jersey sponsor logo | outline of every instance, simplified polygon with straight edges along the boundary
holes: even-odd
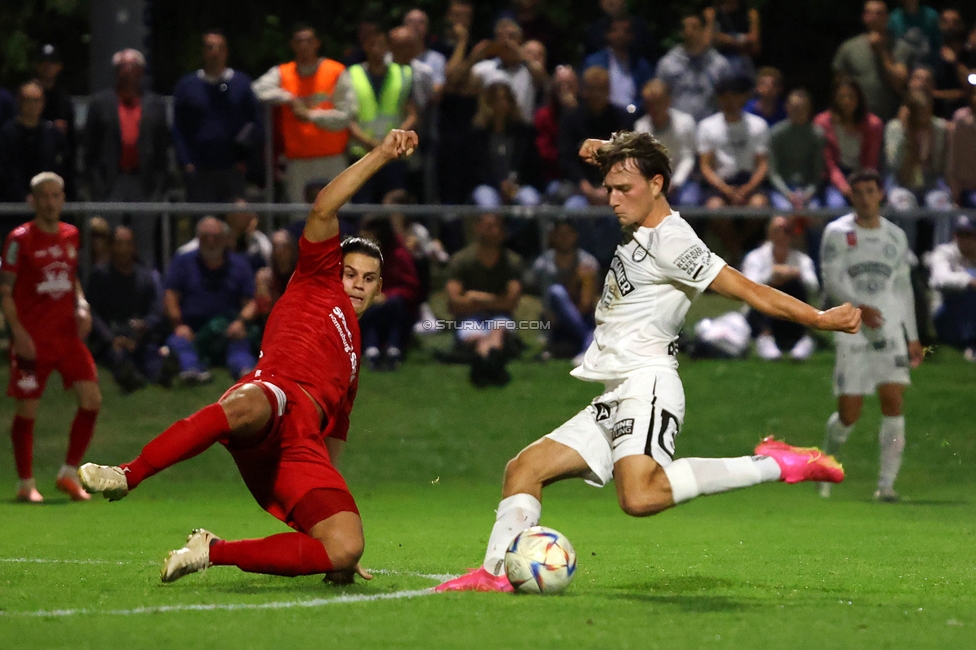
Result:
[[[857,232],[851,231],[846,233],[846,237],[847,243],[849,247],[855,247],[857,244]]]
[[[345,316],[339,307],[334,307],[330,314],[330,318],[339,333],[343,346],[345,352],[349,354],[351,367],[350,382],[354,382],[358,369],[358,357],[355,351],[353,343],[353,337],[347,323]]]
[[[61,262],[57,262],[49,265],[42,270],[45,279],[38,283],[36,289],[37,295],[46,295],[53,300],[57,300],[71,292],[73,288],[71,280],[71,268],[65,263]]]
[[[610,419],[615,412],[618,405],[617,402],[600,403],[598,402],[591,405],[595,413],[595,418],[597,422],[601,422]]]
[[[893,272],[892,266],[879,262],[862,262],[848,267],[848,275],[852,278],[856,278],[861,275],[867,274],[876,275],[881,275],[887,278],[891,276]]]
[[[619,438],[633,433],[634,419],[631,418],[619,421],[613,426],[611,436],[611,442],[615,441]]]
[[[695,243],[678,256],[674,261],[674,265],[683,271],[693,279],[697,279],[701,272],[710,263],[711,252],[702,245]]]
[[[614,277],[621,296],[625,296],[635,290],[634,286],[627,277],[623,263],[619,256],[614,255],[610,265],[610,270]]]
[[[36,378],[33,374],[22,376],[16,383],[17,386],[22,392],[29,393],[36,392],[39,388],[39,384]]]
[[[5,260],[5,264],[9,266],[16,266],[19,250],[19,242],[15,240],[10,244],[8,248],[7,253]]]
[[[55,259],[60,259],[62,255],[62,250],[60,246],[56,245],[52,245],[48,250],[51,257]]]

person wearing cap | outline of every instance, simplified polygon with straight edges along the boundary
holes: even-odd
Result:
[[[51,121],[66,137],[68,158],[65,165],[67,169],[74,170],[74,157],[77,143],[74,110],[70,95],[58,81],[63,68],[61,52],[54,44],[46,43],[39,50],[34,65],[34,71],[37,79],[44,91],[44,108],[41,118]],[[71,177],[65,177],[68,200],[73,200],[75,193],[72,173]]]
[[[142,53],[134,49],[127,49],[114,53],[112,61],[115,72],[115,87],[97,92],[92,97],[89,105],[85,130],[85,168],[89,175],[91,198],[96,201],[137,202],[161,200],[166,181],[170,136],[163,99],[157,94],[143,88],[146,60]],[[140,214],[134,218],[132,225],[141,261],[152,266],[155,255],[155,226],[159,215]],[[106,216],[118,226],[120,221],[117,214]]]
[[[939,340],[946,344],[963,349],[965,360],[976,363],[976,219],[963,215],[955,218],[953,241],[936,247],[929,258],[930,273],[929,286],[933,291],[934,313],[934,323]]]

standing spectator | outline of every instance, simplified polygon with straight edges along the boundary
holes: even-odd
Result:
[[[811,302],[820,288],[813,261],[808,255],[792,248],[789,227],[789,220],[781,216],[775,216],[769,222],[766,242],[746,255],[742,267],[743,274],[752,281],[773,287],[804,302]],[[775,360],[781,358],[783,350],[789,350],[790,357],[795,360],[805,360],[815,351],[815,344],[807,328],[792,321],[771,318],[751,308],[747,318],[752,329],[758,356],[765,360]]]
[[[585,33],[584,50],[586,56],[597,52],[607,47],[606,34],[612,20],[620,18],[627,18],[630,22],[633,39],[631,46],[631,56],[635,58],[644,58],[650,62],[654,62],[659,55],[655,39],[644,19],[629,13],[626,0],[599,0],[599,4],[602,14],[597,20],[588,26]]]
[[[692,176],[696,163],[696,125],[693,117],[672,107],[670,94],[666,83],[659,79],[652,79],[642,89],[643,106],[646,114],[636,122],[634,130],[651,134],[667,148],[671,160],[672,172],[668,201],[675,205],[699,205],[701,201],[701,186]]]
[[[465,169],[472,140],[472,121],[477,109],[478,97],[482,87],[480,81],[474,77],[471,71],[475,62],[484,58],[489,43],[484,41],[478,45],[479,52],[475,55],[474,49],[469,47],[470,35],[464,21],[449,23],[454,37],[454,48],[446,65],[445,80],[445,91],[439,106],[437,131],[438,135],[436,173],[440,200],[447,204],[462,204],[467,202],[474,187],[474,181]],[[455,9],[464,9],[464,15],[469,16],[471,6],[462,2],[452,2],[447,16],[451,17]],[[445,239],[452,251],[464,245],[451,246],[450,239]]]
[[[561,176],[558,145],[559,123],[564,113],[577,107],[579,87],[577,75],[574,69],[567,65],[559,65],[555,69],[547,103],[537,110],[534,119],[536,134],[536,148],[541,164],[543,182],[546,184],[547,193],[555,192],[555,187],[550,188],[550,184],[557,183]]]
[[[16,103],[14,97],[6,88],[0,87],[0,128],[16,115]]]
[[[53,171],[63,178],[70,175],[71,170],[67,166],[69,157],[66,136],[50,121],[42,118],[45,98],[44,92],[39,82],[31,81],[21,85],[18,91],[18,115],[0,129],[0,200],[19,203],[25,201],[31,193],[31,179],[43,171]]]
[[[536,89],[536,96],[533,111],[543,104],[551,84],[551,79],[548,74],[548,54],[545,46],[539,40],[528,40],[523,42],[521,47],[523,59],[526,65],[533,73]]]
[[[358,108],[349,126],[350,134],[349,152],[352,159],[357,160],[378,145],[391,129],[411,130],[417,121],[417,105],[411,97],[412,73],[410,66],[387,62],[388,45],[387,34],[380,32],[373,35],[366,43],[366,62],[349,67],[349,77],[356,97]],[[354,203],[377,203],[391,189],[403,189],[406,185],[406,163],[399,159],[388,164],[368,180],[354,197]]]
[[[846,207],[851,200],[851,189],[846,178],[852,173],[868,169],[879,169],[884,125],[879,117],[869,112],[860,85],[854,81],[841,79],[835,87],[830,108],[815,117],[814,123],[823,129],[826,144],[824,154],[829,183],[825,191],[825,200],[828,208],[835,209]]]
[[[342,58],[342,63],[348,67],[365,62],[370,41],[374,35],[383,31],[381,17],[373,7],[368,7],[359,18],[356,27],[356,44],[345,51]]]
[[[835,55],[832,66],[835,74],[849,77],[858,83],[863,92],[868,110],[884,121],[891,119],[897,111],[901,97],[905,91],[909,71],[908,66],[911,56],[911,49],[904,41],[890,37],[888,30],[888,10],[884,0],[865,0],[862,19],[866,32],[849,39],[842,44]]]
[[[808,92],[799,88],[789,94],[786,105],[787,119],[772,128],[770,134],[770,183],[774,189],[769,196],[773,206],[782,211],[812,209],[820,209],[819,192],[825,169],[824,149],[826,141],[822,128],[811,123],[812,103]]]
[[[208,366],[223,361],[235,379],[247,374],[257,363],[251,350],[252,342],[256,344],[259,333],[255,324],[254,273],[243,257],[229,250],[228,233],[230,227],[213,217],[205,217],[197,224],[197,234],[200,244],[198,249],[174,257],[169,268],[165,285],[165,312],[173,331],[167,340],[167,347],[179,360],[180,380],[189,385],[208,382],[212,379]]]
[[[936,115],[951,120],[956,110],[965,106],[967,98],[967,89],[971,85],[968,78],[971,71],[976,69],[976,50],[966,48],[967,33],[965,24],[958,9],[949,7],[940,13],[939,23],[942,39],[942,45],[935,58],[934,80],[935,84]]]
[[[538,91],[543,87],[547,77],[546,71],[537,64],[527,61],[521,47],[523,40],[522,30],[516,22],[509,18],[500,18],[494,28],[494,41],[472,51],[472,58],[478,61],[471,67],[471,73],[485,86],[497,80],[507,81],[512,88],[524,119],[530,123],[533,119]]]
[[[947,130],[945,121],[933,115],[932,98],[919,91],[912,91],[906,101],[907,112],[887,123],[885,131],[885,143],[886,163],[890,175],[887,182],[889,205],[898,212],[914,210],[923,205],[931,209],[946,211],[951,208],[951,194],[943,179],[946,163]],[[937,243],[945,243],[950,238],[948,218],[939,218],[936,222],[935,236]],[[906,235],[911,247],[915,248],[917,233],[917,220],[907,219],[900,224]]]
[[[716,48],[728,61],[732,68],[732,74],[746,76],[752,79],[755,73],[754,59],[759,56],[761,49],[760,17],[757,8],[747,8],[742,0],[717,0],[714,9],[707,10],[706,19],[709,24],[712,40]]]
[[[513,315],[521,295],[522,262],[518,255],[504,248],[505,231],[501,216],[490,213],[480,215],[475,227],[475,243],[455,254],[450,260],[446,288],[449,310],[459,323],[455,333],[459,343],[471,349],[473,356],[470,379],[475,386],[504,385],[510,381],[510,375],[506,369],[505,336],[507,324],[513,324]]]
[[[702,175],[707,185],[705,207],[712,208],[731,206],[766,207],[769,201],[764,189],[768,172],[769,130],[764,119],[743,111],[752,85],[744,76],[722,80],[717,89],[720,112],[702,121],[698,126],[697,136],[699,160]],[[710,220],[710,224],[722,241],[731,257],[737,259],[741,257],[744,240],[751,235],[746,227],[735,227],[728,218]]]
[[[938,53],[942,43],[941,32],[939,28],[939,13],[934,9],[926,5],[922,5],[920,0],[901,0],[902,7],[895,8],[891,13],[887,25],[888,31],[892,38],[900,40],[909,45],[913,51],[913,61],[917,63],[924,63],[931,62],[934,56]]]
[[[112,59],[116,81],[114,89],[106,89],[93,95],[89,104],[86,122],[85,166],[88,172],[92,199],[98,201],[127,202],[160,201],[166,184],[170,138],[163,99],[155,93],[143,89],[146,62],[143,54],[132,48],[115,53]],[[139,214],[132,225],[141,261],[151,266],[155,258],[155,233],[158,215]]]
[[[682,19],[682,44],[675,46],[658,63],[656,76],[669,84],[674,107],[683,112],[691,115],[698,122],[715,113],[717,109],[714,96],[716,85],[723,79],[732,76],[732,69],[727,60],[712,47],[702,16],[698,13],[688,13]]]
[[[317,56],[320,43],[314,28],[300,23],[293,30],[290,44],[296,60],[272,68],[253,84],[252,89],[260,101],[281,107],[278,124],[283,139],[287,181],[286,200],[296,203],[305,201],[305,188],[311,183],[326,184],[347,166],[345,152],[349,137],[348,126],[357,109],[355,94],[345,66],[336,61]]]
[[[262,322],[266,320],[272,309],[282,295],[297,265],[298,255],[298,246],[295,239],[288,230],[282,229],[273,233],[270,239],[272,247],[270,264],[259,269],[255,276],[255,299],[257,316]]]
[[[611,103],[632,113],[638,111],[638,96],[647,81],[653,76],[654,70],[650,63],[642,57],[636,57],[631,54],[631,48],[634,38],[631,18],[624,16],[610,20],[606,34],[607,47],[586,57],[583,64],[583,70],[595,66],[608,70],[610,77],[610,99]]]
[[[446,55],[430,48],[429,31],[429,17],[424,11],[418,8],[414,8],[405,14],[403,20],[404,25],[414,30],[421,42],[421,50],[415,57],[430,67],[433,73],[433,92],[435,99],[440,97],[445,83],[446,65]]]
[[[173,139],[177,160],[185,175],[188,200],[199,202],[225,202],[244,195],[244,171],[246,163],[263,142],[261,112],[252,90],[250,77],[227,66],[228,50],[226,37],[218,30],[209,30],[202,35],[204,67],[180,79],[173,91],[174,109]]]
[[[931,271],[929,285],[935,295],[934,322],[939,340],[946,344],[961,348],[967,361],[976,362],[976,220],[963,215],[955,220],[953,241],[936,247],[932,253],[929,263]]]
[[[471,152],[474,166],[472,170],[478,183],[473,193],[473,200],[480,208],[491,209],[507,204],[534,206],[542,202],[538,187],[539,162],[535,148],[535,134],[532,126],[523,121],[510,86],[501,80],[487,86],[482,92],[479,101],[479,110],[474,119],[474,146]]]
[[[254,272],[270,264],[272,253],[272,243],[264,233],[257,229],[259,219],[257,214],[247,209],[248,203],[243,199],[238,199],[233,202],[240,209],[226,214],[225,221],[228,227],[228,236],[230,244],[230,250],[245,257]],[[199,236],[194,238],[176,250],[178,255],[198,250],[200,245]]]
[[[434,69],[418,57],[423,50],[423,41],[416,31],[411,27],[403,25],[389,31],[389,42],[392,62],[403,67],[409,67],[411,75],[411,95],[417,111],[417,124],[414,129],[418,134],[421,149],[405,161],[406,173],[406,185],[418,195],[426,197],[427,202],[434,202],[435,193],[434,164],[430,158],[432,146],[436,140],[436,108],[443,90],[443,83],[436,83]]]
[[[595,66],[584,71],[582,79],[581,103],[577,108],[564,114],[559,126],[559,159],[567,185],[569,197],[564,204],[568,209],[580,209],[592,206],[606,206],[609,201],[599,170],[595,166],[584,163],[578,154],[580,146],[589,138],[608,139],[614,132],[632,129],[634,116],[609,103],[609,72]],[[581,230],[585,246],[602,264],[609,264],[620,237],[619,223],[615,217],[602,217],[588,221]]]
[[[90,345],[98,359],[108,365],[116,382],[125,395],[140,389],[150,381],[157,381],[166,386],[173,377],[161,377],[163,363],[159,350],[159,338],[163,317],[162,287],[157,274],[136,262],[136,249],[132,230],[120,225],[112,234],[110,263],[93,268],[86,290],[91,306],[93,323]]]
[[[599,263],[593,256],[578,247],[578,232],[572,220],[565,219],[555,222],[549,235],[550,249],[539,256],[534,262],[530,272],[531,283],[541,295],[552,327],[548,343],[550,352],[558,352],[559,345],[567,345],[576,366],[582,364],[582,356],[592,341],[594,325],[593,315],[599,290]]]
[[[541,8],[545,0],[511,0],[511,10],[502,13],[502,17],[514,19],[518,25],[525,41],[539,41],[551,55],[553,61],[560,62],[567,60],[567,55],[564,34],[557,24]]]
[[[749,100],[746,105],[745,110],[764,119],[770,127],[786,119],[785,105],[782,97],[783,89],[783,82],[782,73],[776,68],[769,66],[764,66],[757,72],[756,89],[756,96]]]
[[[432,49],[439,52],[449,59],[454,55],[459,45],[461,45],[461,56],[467,56],[472,48],[471,33],[473,18],[473,0],[450,0],[444,17],[444,31],[442,37],[434,44]],[[446,63],[445,65],[445,84],[446,82]]]
[[[375,217],[364,222],[360,235],[378,242],[383,258],[382,272],[383,282],[382,293],[375,298],[372,304],[360,317],[360,325],[363,354],[367,366],[372,370],[397,370],[401,362],[404,348],[417,316],[417,311],[421,300],[420,285],[413,257],[400,236],[396,234],[389,218]]]
[[[976,208],[976,85],[969,87],[969,106],[958,109],[954,114],[948,140],[948,158],[946,166],[946,179],[951,191],[953,200],[958,205],[965,208]]]
[[[75,153],[77,149],[77,143],[74,110],[70,95],[58,82],[63,66],[60,52],[55,45],[48,43],[41,46],[37,59],[34,64],[34,70],[37,78],[44,90],[44,110],[41,117],[52,122],[66,138],[67,146],[67,155],[64,168],[72,172],[65,178],[66,186],[66,193],[68,200],[74,200],[76,195],[75,181]]]
[[[34,220],[15,229],[5,242],[0,273],[0,304],[4,319],[12,334],[10,354],[11,366],[7,394],[17,402],[10,434],[19,481],[16,500],[38,504],[43,498],[36,488],[32,467],[34,426],[47,380],[54,369],[60,374],[65,389],[73,388],[79,404],[70,431],[67,456],[56,480],[56,488],[77,501],[89,500],[89,496],[77,481],[77,469],[90,443],[101,403],[101,395],[94,361],[83,341],[91,329],[91,311],[76,275],[80,242],[77,228],[59,221],[65,200],[63,180],[57,174],[46,172],[32,178],[30,202],[35,214]]]

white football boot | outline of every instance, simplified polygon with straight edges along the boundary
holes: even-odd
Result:
[[[129,490],[124,470],[116,466],[108,466],[86,463],[79,468],[77,473],[82,485],[88,493],[102,493],[104,497],[110,501],[118,501],[127,495]]]
[[[214,541],[221,541],[214,534],[204,529],[194,529],[187,538],[187,541],[183,548],[170,551],[165,559],[160,574],[162,582],[166,583],[173,582],[186,575],[204,570],[212,565],[209,560],[210,545]]]

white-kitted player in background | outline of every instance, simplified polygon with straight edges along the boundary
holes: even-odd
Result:
[[[901,464],[905,440],[905,422],[902,410],[904,388],[910,383],[909,370],[922,362],[924,354],[918,336],[910,274],[910,254],[905,233],[897,226],[881,216],[880,206],[884,196],[882,176],[873,170],[863,170],[848,177],[855,211],[832,222],[825,229],[821,249],[821,265],[825,291],[833,300],[859,305],[864,324],[859,334],[837,332],[834,392],[838,400],[837,410],[828,419],[823,447],[827,453],[835,453],[847,439],[860,416],[865,395],[878,394],[882,413],[880,432],[880,473],[875,498],[889,503],[899,498],[893,487]],[[821,496],[830,496],[830,484],[821,484]]]
[[[586,140],[579,154],[601,168],[610,203],[626,235],[617,247],[595,315],[597,327],[582,364],[571,373],[582,380],[605,383],[604,393],[555,431],[528,446],[506,466],[502,497],[482,567],[439,586],[437,590],[512,591],[504,570],[505,552],[512,540],[522,531],[540,522],[542,487],[562,479],[581,478],[599,487],[614,479],[620,507],[631,516],[649,516],[697,497],[773,481],[841,481],[844,471],[836,461],[816,449],[800,449],[767,438],[754,450],[757,455],[734,458],[672,458],[685,411],[684,391],[677,373],[676,341],[691,302],[707,288],[742,301],[771,316],[793,320],[814,328],[856,332],[860,324],[860,311],[848,304],[823,312],[770,287],[749,280],[711,252],[667,201],[671,172],[667,149],[647,133],[621,132],[608,141]]]

